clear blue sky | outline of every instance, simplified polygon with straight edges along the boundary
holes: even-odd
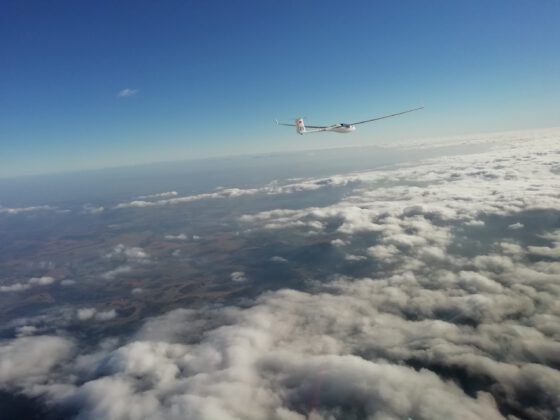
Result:
[[[410,137],[435,136],[560,125],[560,0],[460,0],[300,1],[249,0],[197,1],[41,1],[4,0],[0,4],[0,177],[91,168],[174,159],[377,143]],[[417,106],[426,105],[424,111],[366,126],[351,135],[297,136],[291,129],[273,126],[272,119],[290,120],[300,115],[317,124],[358,120]],[[137,92],[131,96],[117,97],[126,88]]]

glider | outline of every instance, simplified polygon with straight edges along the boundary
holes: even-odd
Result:
[[[420,107],[408,110],[397,113],[374,118],[362,121],[350,123],[340,123],[327,126],[319,126],[305,125],[303,118],[297,118],[294,123],[296,124],[280,123],[276,120],[275,121],[277,125],[296,127],[297,133],[301,135],[314,132],[325,132],[348,133],[355,131],[357,125],[379,120],[396,116],[412,112],[418,110],[425,108],[423,107]]]

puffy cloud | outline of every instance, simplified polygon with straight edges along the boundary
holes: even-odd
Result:
[[[41,277],[35,277],[31,278],[25,283],[18,282],[8,285],[4,285],[0,286],[0,292],[16,292],[25,291],[37,286],[47,286],[52,284],[56,281],[53,277],[49,276],[43,276]]]
[[[552,246],[528,246],[528,251],[532,254],[537,256],[548,257],[554,259],[560,259],[560,230],[554,230],[556,231],[546,233],[540,236],[544,239],[548,240],[552,242]]]
[[[235,272],[232,272],[230,276],[231,280],[235,282],[243,282],[247,281],[246,273],[239,271]]]
[[[519,244],[508,242],[502,242],[499,244],[503,253],[509,254],[515,256],[521,255],[524,253],[523,246],[522,248]]]
[[[214,192],[198,194],[190,196],[160,196],[154,195],[150,196],[138,197],[141,199],[118,204],[115,208],[119,209],[124,208],[142,208],[158,206],[164,206],[181,204],[210,199],[229,199],[260,194],[271,195],[289,194],[297,192],[310,191],[326,188],[339,187],[347,185],[353,179],[346,179],[343,177],[336,176],[327,178],[302,180],[283,185],[279,185],[276,180],[262,187],[245,189],[237,188],[224,188],[218,189]],[[159,200],[153,201],[146,200],[160,198]]]
[[[64,338],[52,336],[35,336],[31,337],[20,337],[7,342],[0,342],[0,387],[10,389],[19,386],[23,386],[30,387],[36,384],[40,384],[47,380],[49,372],[57,365],[68,358],[72,354],[74,347],[72,342]]]
[[[320,407],[317,411],[317,418],[349,418],[355,409],[351,408],[343,409],[350,401],[362,411],[364,418],[423,418],[426,414],[430,418],[455,418],[474,419],[479,418],[502,419],[491,396],[481,393],[474,399],[469,399],[455,384],[443,382],[436,374],[426,370],[415,371],[411,368],[383,363],[373,363],[352,355],[338,356],[313,356],[304,361],[295,356],[281,355],[274,355],[267,360],[272,369],[280,369],[286,372],[287,380],[296,386],[287,394],[297,403],[304,404],[310,401]]]
[[[502,272],[512,270],[513,266],[512,260],[507,256],[495,255],[484,255],[482,256],[477,256],[474,260],[474,265],[481,270],[485,270],[495,272]]]
[[[411,165],[382,170],[337,176],[335,186],[350,185],[358,186],[343,200],[327,207],[296,210],[279,209],[241,217],[241,222],[254,223],[262,222],[264,226],[273,226],[277,229],[281,223],[287,227],[308,221],[309,217],[320,220],[343,220],[338,231],[348,234],[363,231],[380,231],[380,225],[384,225],[382,218],[389,216],[423,216],[431,220],[463,222],[467,227],[482,226],[481,216],[489,214],[506,216],[529,210],[560,208],[560,198],[556,191],[558,174],[551,174],[550,167],[554,164],[557,136],[551,136],[543,138],[512,140],[493,150],[477,154],[444,157],[430,160],[420,165]]]
[[[151,417],[156,418],[158,403],[156,398],[148,393],[142,394],[136,393],[131,384],[124,379],[116,377],[107,377],[87,382],[72,398],[73,404],[81,406],[81,417],[87,419],[139,419]]]
[[[138,247],[131,247],[121,244],[119,244],[114,247],[112,251],[106,255],[106,258],[116,258],[121,257],[126,259],[139,260],[147,259],[149,256],[142,248]]]
[[[491,293],[499,293],[503,291],[503,287],[499,283],[484,276],[478,273],[474,272],[464,271],[459,272],[459,284],[467,290],[472,293],[484,292]]]
[[[77,310],[77,318],[80,320],[87,320],[92,319],[96,312],[97,311],[93,308],[82,308]]]
[[[144,259],[148,258],[148,254],[145,251],[138,247],[134,247],[130,248],[126,248],[124,252],[127,258],[134,259]]]
[[[521,223],[519,222],[515,222],[517,223],[511,224],[507,227],[512,230],[518,230],[523,228],[525,226]]]
[[[165,236],[164,238],[168,240],[175,240],[184,241],[188,240],[188,236],[186,234],[182,233],[175,235],[170,234]]]
[[[29,336],[35,334],[37,331],[37,327],[33,325],[23,325],[25,326],[18,327],[16,330],[16,335],[19,337],[25,336]]]
[[[76,284],[76,281],[72,279],[65,279],[61,281],[60,280],[60,285],[65,286],[72,286]]]
[[[485,222],[481,220],[470,220],[466,222],[465,225],[470,226],[484,226],[485,224]]]
[[[224,418],[302,418],[311,411],[316,418],[347,418],[358,410],[368,416],[386,415],[390,418],[502,418],[492,395],[481,390],[474,396],[469,396],[453,383],[445,380],[426,368],[418,370],[402,365],[403,361],[416,359],[428,366],[437,365],[466,370],[470,375],[493,378],[510,405],[526,395],[539,392],[556,402],[559,373],[524,361],[529,356],[542,361],[555,360],[558,353],[554,343],[544,335],[509,323],[503,324],[487,323],[475,329],[428,317],[418,321],[411,321],[395,313],[391,307],[413,308],[423,289],[402,287],[401,279],[377,280],[353,280],[341,278],[333,286],[337,293],[314,294],[285,290],[262,296],[253,307],[243,310],[232,308],[197,311],[177,310],[149,321],[130,343],[107,351],[100,357],[86,357],[64,377],[59,379],[67,388],[64,398],[58,397],[52,385],[43,388],[55,403],[62,404],[70,401],[85,418],[141,418],[146,417],[211,419],[218,415]],[[75,388],[72,377],[83,370],[98,373]],[[444,300],[423,298],[422,302],[437,308]],[[495,362],[504,352],[515,358],[511,363]],[[547,416],[547,409],[525,406],[521,410],[538,409]],[[200,342],[188,343],[193,336],[201,337]],[[461,309],[461,300],[450,303]],[[44,376],[32,382],[44,383]],[[134,404],[133,412],[124,410]],[[22,355],[28,351],[27,346],[21,349]],[[401,289],[402,299],[395,295]],[[465,278],[469,285],[473,278]]]
[[[381,231],[382,226],[372,222],[372,213],[359,207],[351,206],[341,210],[340,210],[338,214],[332,216],[343,218],[343,223],[338,230],[343,233],[353,233],[363,231]]]
[[[9,208],[0,206],[0,214],[16,215],[16,214],[33,212],[40,211],[55,211],[58,209],[52,206],[46,205],[39,206],[34,206],[15,208]]]
[[[90,204],[85,204],[83,207],[83,211],[84,213],[93,214],[99,214],[101,213],[106,209],[102,206],[94,206]]]
[[[113,280],[119,276],[125,274],[132,272],[133,268],[139,266],[150,263],[149,255],[142,247],[137,247],[127,246],[123,244],[117,244],[111,251],[104,255],[105,258],[121,264],[116,267],[101,274],[102,279]]]
[[[31,288],[31,286],[27,283],[22,283],[18,282],[10,285],[4,285],[0,286],[0,292],[17,292],[27,290]]]
[[[115,318],[117,315],[116,310],[112,309],[105,311],[99,311],[94,308],[81,308],[77,310],[76,315],[79,320],[84,321],[94,319],[100,321],[107,321]]]
[[[177,197],[162,199],[156,201],[136,200],[125,203],[121,203],[116,206],[117,209],[124,208],[141,208],[159,206],[174,205],[209,199],[224,198],[234,198],[246,195],[253,195],[260,191],[256,189],[246,189],[246,190],[235,188],[233,189],[227,189],[211,193],[206,193],[190,196]]]
[[[362,261],[367,260],[367,257],[359,255],[358,255],[349,254],[345,255],[345,260],[350,261]]]
[[[558,246],[560,243],[560,229],[559,229],[539,235],[541,238],[549,240],[556,244]]]
[[[52,284],[56,280],[52,277],[48,276],[43,276],[41,277],[34,277],[29,280],[29,284],[32,285],[38,285],[43,286]]]
[[[126,88],[118,92],[117,97],[118,98],[125,98],[135,96],[139,91],[138,89]]]
[[[101,321],[107,321],[115,318],[117,315],[116,311],[113,309],[110,310],[97,312],[95,315],[95,319]]]
[[[224,418],[302,418],[312,411],[317,418],[346,418],[357,410],[367,416],[384,415],[393,418],[502,418],[491,395],[480,391],[475,398],[467,395],[455,384],[445,381],[427,369],[416,370],[390,361],[401,359],[404,351],[415,351],[407,346],[406,340],[436,340],[447,336],[459,346],[463,345],[457,328],[439,321],[425,322],[423,326],[408,325],[405,320],[377,310],[367,298],[355,296],[355,285],[363,292],[377,282],[367,281],[351,286],[342,279],[338,286],[342,293],[315,295],[287,290],[265,295],[251,308],[244,310],[226,308],[204,313],[178,310],[152,320],[136,340],[108,352],[100,358],[90,358],[90,366],[80,368],[97,372],[94,378],[84,382],[58,402],[72,401],[85,418],[141,418],[145,417],[213,419],[217,415]],[[195,344],[174,343],[182,336],[190,337],[196,330],[205,331],[203,340]],[[395,348],[390,345],[400,338],[406,341]],[[124,409],[134,404],[132,413]],[[198,325],[188,322],[198,318]],[[354,354],[369,354],[368,358]],[[361,317],[356,314],[365,310]]]
[[[144,195],[137,197],[140,199],[145,200],[162,198],[166,198],[175,197],[179,194],[175,191],[169,191],[167,192],[157,193],[148,195]]]
[[[132,267],[129,265],[122,265],[112,270],[110,270],[102,274],[102,278],[108,280],[113,280],[117,277],[122,274],[130,273],[132,271]]]
[[[560,246],[551,247],[541,246],[529,246],[528,251],[532,254],[540,256],[555,258],[560,258]]]
[[[391,244],[389,245],[378,245],[368,248],[368,254],[377,259],[383,261],[387,261],[391,262],[395,261],[395,257],[399,255],[400,251],[393,245]]]

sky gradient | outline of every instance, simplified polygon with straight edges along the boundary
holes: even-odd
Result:
[[[330,1],[119,1],[78,2],[4,1],[0,7],[0,177],[78,170],[159,161],[379,143],[400,139],[555,126],[560,125],[560,26],[560,1],[450,1],[356,1],[349,4]],[[273,126],[274,117],[287,122],[300,115],[317,124],[356,121],[419,106],[427,106],[420,112],[364,126],[352,135],[329,134],[298,136],[290,128]]]

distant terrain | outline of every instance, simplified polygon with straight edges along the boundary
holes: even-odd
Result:
[[[16,418],[167,418],[320,419],[343,418],[554,419],[560,415],[560,130],[544,130],[475,136],[386,147],[342,149],[176,163],[0,181],[0,410]]]

